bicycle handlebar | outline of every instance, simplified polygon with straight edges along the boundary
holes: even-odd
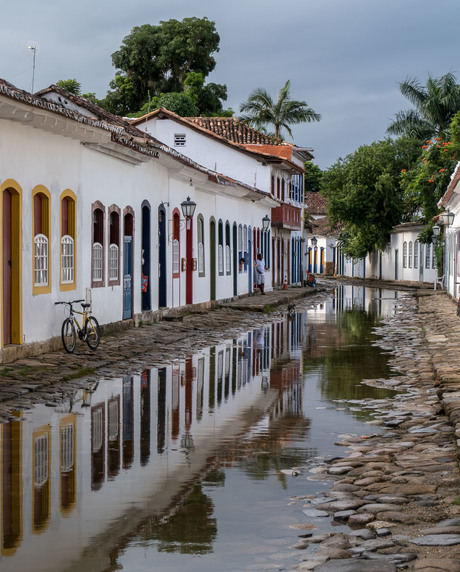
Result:
[[[70,302],[64,301],[55,302],[55,305],[64,304],[71,305],[75,303],[83,302],[86,300],[82,299],[77,299],[79,300],[68,301]]]

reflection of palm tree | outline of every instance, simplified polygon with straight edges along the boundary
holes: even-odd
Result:
[[[424,140],[437,134],[441,134],[449,130],[450,123],[455,113],[460,110],[460,88],[453,74],[449,73],[439,78],[429,76],[426,86],[422,85],[416,78],[408,78],[399,85],[401,93],[414,105],[415,109],[396,113],[394,121],[389,125],[387,132],[393,135],[405,135],[414,136]]]
[[[274,133],[275,138],[279,139],[281,130],[284,129],[292,136],[290,125],[321,120],[321,115],[317,113],[304,101],[292,100],[290,96],[290,82],[289,79],[280,91],[276,103],[264,88],[258,88],[251,93],[247,101],[242,103],[239,111],[247,113],[239,118],[257,129],[263,129],[267,126],[273,126],[275,130]]]

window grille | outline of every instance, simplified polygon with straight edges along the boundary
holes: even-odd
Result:
[[[431,245],[427,244],[426,246],[425,261],[425,265],[426,269],[429,269],[430,267],[431,253]]]
[[[173,274],[178,274],[180,271],[180,247],[178,239],[174,239],[173,242],[173,265],[172,263],[173,269]]]
[[[109,249],[109,280],[113,281],[117,281],[119,277],[119,249],[118,245],[114,244],[110,244]]]
[[[407,242],[404,242],[403,247],[403,268],[407,268]]]
[[[203,273],[204,271],[204,249],[203,244],[201,241],[198,245],[198,269],[199,273]]]
[[[36,487],[42,487],[48,480],[48,435],[44,434],[36,438],[34,442],[34,483]]]
[[[72,470],[74,466],[74,428],[73,424],[68,424],[61,428],[61,472],[68,472]]]
[[[223,255],[223,246],[224,245],[220,244],[218,246],[218,270],[219,274],[223,274],[224,272],[224,266]]]
[[[74,280],[74,241],[72,237],[68,235],[64,235],[61,240],[61,281],[63,284],[68,283],[72,283]]]
[[[34,237],[34,264],[35,286],[43,286],[48,285],[48,239],[45,235],[39,234]]]
[[[93,281],[102,281],[103,275],[103,248],[101,243],[95,242],[93,245]]]
[[[227,274],[230,274],[231,272],[231,255],[230,246],[228,245],[226,245],[226,266]]]
[[[415,241],[414,246],[414,268],[417,269],[418,267],[419,249],[419,242],[417,241]]]

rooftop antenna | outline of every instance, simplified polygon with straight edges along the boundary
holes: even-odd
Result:
[[[36,56],[39,50],[39,46],[38,42],[34,41],[27,41],[23,43],[24,50],[25,49],[31,51],[33,54],[32,80],[31,91],[32,95],[34,92],[34,84],[35,74],[36,60]]]

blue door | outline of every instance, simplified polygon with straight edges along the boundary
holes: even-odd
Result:
[[[252,250],[253,246],[252,241],[252,230],[250,226],[248,229],[248,245],[247,257],[248,279],[248,292],[251,293],[253,289],[253,276],[254,270],[252,256]]]
[[[132,254],[132,236],[124,236],[124,262],[123,285],[123,319],[130,319],[132,316]]]

